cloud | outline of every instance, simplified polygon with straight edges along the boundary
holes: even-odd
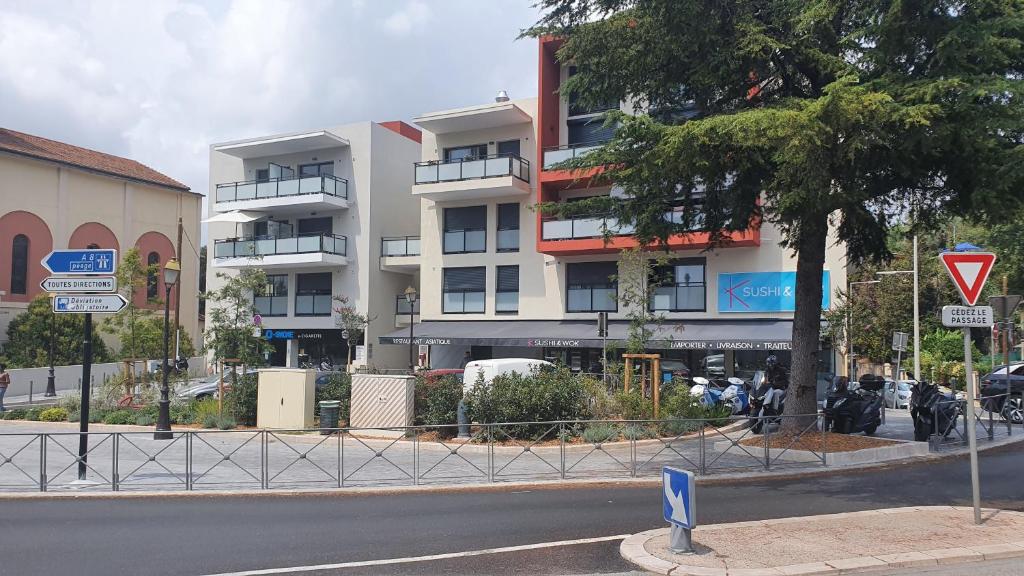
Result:
[[[383,21],[383,27],[389,32],[396,35],[407,35],[415,29],[423,30],[429,22],[431,15],[430,7],[418,0],[413,0],[400,10],[392,14]]]
[[[189,185],[195,192],[208,193],[208,146],[214,142],[370,120],[409,119],[424,112],[488,102],[500,88],[517,98],[536,94],[536,43],[514,40],[518,30],[536,20],[531,0],[453,0],[429,5],[417,0],[404,3],[356,0],[228,0],[206,3],[193,0],[148,0],[144,3],[107,0],[6,0],[0,14],[0,120],[1,126],[137,159]]]

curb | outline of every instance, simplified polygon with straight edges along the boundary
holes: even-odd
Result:
[[[1024,558],[1024,540],[1008,543],[950,548],[826,560],[817,562],[752,569],[729,569],[694,566],[672,562],[653,555],[646,550],[645,544],[653,538],[668,534],[670,528],[659,528],[638,533],[628,537],[620,544],[620,554],[623,559],[651,573],[675,576],[740,576],[744,575],[789,576],[831,575],[858,572],[870,572],[908,568],[958,564],[972,562],[1013,558]],[[931,509],[953,509],[970,512],[972,508],[951,506],[918,506],[821,515],[816,518],[886,515],[909,511],[925,511]],[[767,528],[775,524],[784,524],[805,520],[804,516],[771,520],[710,525],[708,529],[722,529],[744,525],[759,524]],[[1019,512],[1000,510],[999,513],[1024,514]],[[982,509],[994,513],[994,509]]]

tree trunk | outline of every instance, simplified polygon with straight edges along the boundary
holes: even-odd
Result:
[[[801,228],[797,251],[796,291],[792,338],[792,358],[790,379],[785,402],[785,415],[811,415],[817,412],[816,392],[821,323],[821,305],[823,294],[822,279],[827,239],[828,223],[827,214],[818,217],[805,219]],[[803,418],[785,418],[781,428],[783,432],[798,433],[808,428],[815,420],[811,417]]]

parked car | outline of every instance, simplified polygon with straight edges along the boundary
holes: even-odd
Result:
[[[895,381],[887,379],[884,386],[884,403],[886,408],[909,408],[912,394],[912,386],[917,382],[913,380],[905,380]]]
[[[507,358],[471,361],[465,366],[463,376],[463,386],[468,392],[482,375],[484,382],[489,383],[495,376],[508,373],[517,372],[527,374],[533,370],[543,367],[554,367],[553,363],[544,360],[523,358]]]
[[[1024,422],[1024,401],[1022,397],[1024,393],[1024,363],[1010,363],[1009,370],[1010,397],[1003,396],[1007,393],[1007,365],[999,365],[990,373],[981,378],[980,391],[983,408],[988,411],[999,414],[1003,418],[1014,423]]]
[[[176,396],[180,399],[185,400],[201,400],[205,398],[216,398],[218,392],[220,376],[216,373],[204,379],[200,380],[177,392]],[[231,379],[231,370],[229,369],[223,372],[225,390],[230,389]],[[257,370],[247,370],[245,374],[256,374]]]

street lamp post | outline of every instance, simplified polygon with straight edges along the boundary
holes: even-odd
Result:
[[[914,381],[920,381],[920,323],[919,300],[919,276],[917,236],[913,236],[913,268],[909,270],[881,271],[875,274],[882,276],[904,274],[911,274],[913,278],[913,317],[914,361]]]
[[[51,311],[50,332],[48,346],[48,360],[49,366],[46,389],[44,397],[52,397],[56,396],[55,387],[54,346],[55,336],[55,322],[56,314],[53,310],[53,306],[51,304]],[[51,301],[55,294],[50,293]]]
[[[858,285],[879,284],[880,280],[871,280],[869,281],[863,281],[849,282],[850,292],[848,299],[847,316],[848,329],[847,333],[848,343],[848,350],[850,357],[850,380],[856,380],[856,363],[854,349],[852,311],[852,290],[854,286]]]
[[[416,301],[418,296],[417,292],[413,287],[409,286],[404,292],[405,297],[409,305],[409,325],[410,329],[409,344],[409,365],[410,373],[414,373],[416,364],[415,360],[414,345],[414,310]]]
[[[180,274],[180,266],[177,260],[172,258],[165,264],[163,273],[165,288],[165,301],[163,339],[163,354],[161,396],[158,405],[159,411],[154,440],[168,440],[173,438],[170,425],[169,404],[169,326],[170,294],[173,287],[177,282]]]

